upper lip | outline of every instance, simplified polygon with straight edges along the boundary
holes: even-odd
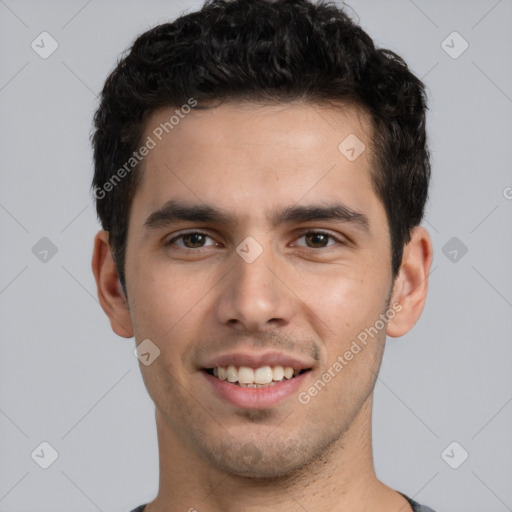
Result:
[[[225,367],[232,365],[238,367],[242,366],[256,368],[267,366],[276,366],[291,367],[296,370],[312,369],[313,363],[302,360],[294,356],[280,352],[272,351],[268,351],[263,353],[247,352],[239,351],[217,355],[206,361],[201,366],[202,369],[209,369],[222,366]]]

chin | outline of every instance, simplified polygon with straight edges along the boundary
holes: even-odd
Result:
[[[285,465],[282,459],[275,461],[262,461],[252,466],[245,464],[240,464],[235,461],[231,461],[228,464],[222,463],[217,467],[230,476],[258,481],[262,483],[269,481],[287,480],[301,472],[302,469],[308,466],[308,462],[297,462],[287,461]]]
[[[288,480],[293,477],[297,477],[317,462],[322,460],[330,443],[319,443],[317,438],[310,446],[304,439],[289,439],[272,440],[270,435],[269,438],[258,441],[243,441],[224,443],[215,450],[205,450],[203,454],[213,466],[230,476],[249,479],[262,482],[269,480]]]

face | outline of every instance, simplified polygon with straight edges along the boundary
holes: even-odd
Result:
[[[141,365],[144,381],[156,407],[159,425],[192,454],[228,473],[248,476],[275,477],[287,475],[319,458],[346,433],[371,397],[382,355],[386,329],[382,327],[392,289],[390,236],[385,210],[372,189],[369,127],[364,116],[354,108],[334,109],[297,103],[277,106],[232,103],[205,110],[193,110],[159,142],[152,131],[172,115],[173,109],[156,112],[148,121],[143,141],[150,135],[157,143],[144,160],[142,181],[134,199],[130,215],[126,259],[126,278],[131,326],[138,344],[148,338],[161,352],[149,366]],[[352,152],[337,148],[352,133],[367,147],[354,161]],[[246,385],[255,379],[266,384]]]

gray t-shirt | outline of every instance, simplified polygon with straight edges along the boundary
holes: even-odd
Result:
[[[434,512],[432,509],[426,506],[420,504],[410,498],[404,494],[400,493],[409,503],[411,506],[414,512]],[[143,512],[146,505],[147,504],[143,504],[130,512]]]

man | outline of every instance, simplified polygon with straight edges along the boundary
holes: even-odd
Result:
[[[107,79],[95,118],[93,191],[103,229],[96,235],[92,263],[99,299],[115,333],[136,340],[143,378],[155,406],[160,460],[160,483],[157,497],[136,512],[293,511],[399,512],[431,510],[383,484],[374,473],[371,438],[372,395],[387,338],[405,335],[417,321],[425,304],[432,248],[428,232],[420,225],[427,196],[430,168],[425,132],[425,98],[423,85],[394,52],[375,48],[371,39],[335,5],[286,0],[212,0],[200,10],[143,33]]]

